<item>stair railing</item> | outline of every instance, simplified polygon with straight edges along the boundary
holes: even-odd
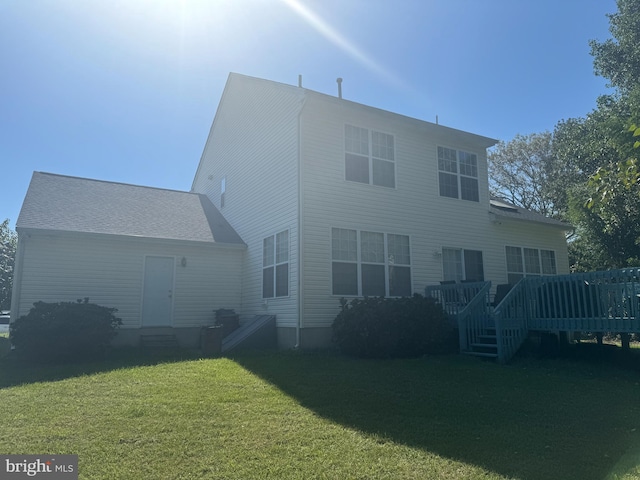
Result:
[[[457,322],[459,333],[460,351],[463,352],[471,350],[471,345],[480,342],[480,336],[485,335],[488,328],[493,328],[490,310],[490,297],[491,281],[463,284],[469,295],[470,301],[457,313]]]
[[[528,331],[527,327],[530,307],[529,304],[528,286],[523,278],[510,290],[499,304],[495,308],[492,315],[495,325],[498,360],[501,363],[506,363],[512,358],[524,342],[528,335]]]

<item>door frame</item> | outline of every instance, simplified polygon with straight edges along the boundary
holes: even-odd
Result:
[[[176,282],[176,262],[177,257],[174,255],[150,254],[144,254],[143,259],[141,296],[140,303],[140,328],[172,328],[174,324],[175,296]],[[144,322],[145,293],[146,275],[147,263],[149,257],[171,259],[172,263],[171,296],[171,305],[169,311],[169,320],[168,324],[162,325],[146,325]]]

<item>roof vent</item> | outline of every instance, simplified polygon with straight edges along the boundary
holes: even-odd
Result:
[[[343,79],[341,78],[337,78],[336,81],[338,85],[338,98],[342,99],[342,83]]]

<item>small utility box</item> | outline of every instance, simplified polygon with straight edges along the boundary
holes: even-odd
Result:
[[[224,338],[235,330],[239,328],[239,315],[236,314],[233,309],[220,309],[215,312],[216,317],[215,326],[222,326],[222,338]]]
[[[201,333],[201,350],[204,357],[216,357],[221,355],[222,349],[223,327],[220,325],[215,325],[213,326],[203,327]]]

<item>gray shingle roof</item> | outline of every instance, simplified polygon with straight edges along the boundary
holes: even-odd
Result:
[[[517,206],[500,198],[492,197],[490,200],[490,213],[500,217],[539,223],[557,227],[569,231],[573,229],[573,226],[569,224],[540,214]]]
[[[16,225],[17,229],[35,229],[93,233],[213,243],[244,244],[240,237],[206,196],[200,194],[125,184],[38,172],[34,172]]]

